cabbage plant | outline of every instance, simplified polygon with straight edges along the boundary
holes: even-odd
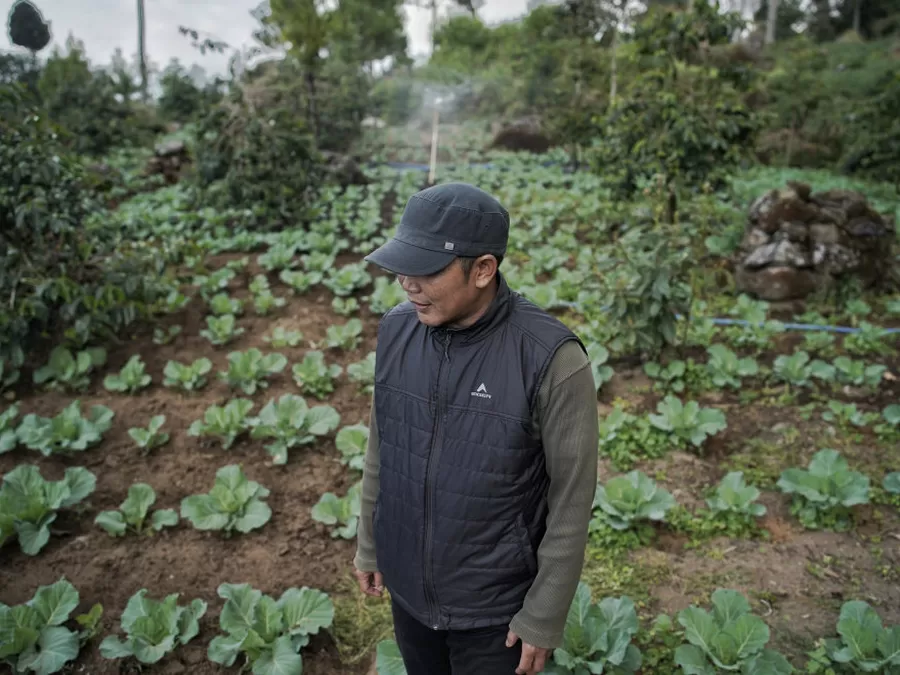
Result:
[[[846,336],[843,343],[844,348],[851,353],[859,355],[876,354],[886,355],[892,353],[893,349],[889,341],[893,336],[888,330],[879,326],[864,321],[859,324],[859,331]]]
[[[47,675],[63,671],[66,665],[77,657],[82,647],[96,632],[102,615],[102,605],[95,604],[87,615],[78,615],[75,620],[83,629],[76,632],[64,626],[80,601],[79,594],[73,585],[63,577],[51,585],[39,587],[32,599],[23,604],[10,606],[0,603],[0,664],[5,663],[13,674],[34,673],[38,675]]]
[[[234,270],[224,267],[208,275],[203,275],[197,276],[192,279],[192,284],[198,287],[202,297],[207,301],[218,292],[227,289],[231,280],[237,275]]]
[[[813,378],[829,382],[834,380],[835,370],[833,366],[822,361],[818,360],[811,361],[809,354],[804,351],[797,351],[791,355],[781,355],[776,358],[773,367],[773,373],[776,378],[791,387],[813,387]]]
[[[146,665],[157,663],[179,645],[185,645],[199,633],[199,621],[206,613],[207,603],[197,598],[186,606],[178,606],[179,593],[171,594],[161,601],[147,597],[147,589],[140,589],[129,600],[120,620],[121,629],[128,636],[123,640],[114,635],[107,636],[100,645],[100,652],[106,659],[133,658]]]
[[[299,345],[303,339],[303,333],[295,330],[287,330],[280,326],[274,328],[271,336],[264,337],[264,340],[269,343],[275,348],[295,347]]]
[[[382,315],[403,302],[407,299],[406,294],[402,287],[392,279],[384,276],[380,276],[375,279],[373,292],[366,299],[369,305],[369,310],[376,315]]]
[[[255,439],[273,439],[266,447],[273,459],[273,464],[282,465],[287,462],[289,449],[302,445],[312,443],[315,439],[332,431],[340,424],[340,415],[333,407],[322,405],[310,408],[302,397],[286,393],[277,400],[272,400],[260,411],[259,416],[247,421],[252,428],[251,437]]]
[[[187,365],[174,361],[168,361],[165,367],[163,385],[167,387],[181,389],[185,391],[195,391],[206,385],[208,375],[212,369],[212,363],[208,358],[202,357]]]
[[[271,246],[266,253],[262,254],[257,257],[257,261],[262,268],[268,271],[280,270],[290,268],[296,265],[295,254],[296,256],[296,247],[287,245],[284,243],[278,243]]]
[[[666,512],[675,505],[675,499],[668,491],[660,487],[644,473],[639,471],[632,471],[625,475],[612,478],[604,485],[597,485],[593,506],[602,510],[602,519],[615,530],[627,530],[641,520],[661,521],[665,519]]]
[[[323,281],[324,285],[337,296],[348,296],[368,285],[371,281],[371,277],[367,270],[365,261],[358,263],[351,263],[339,268],[332,268],[330,273]]]
[[[344,497],[337,497],[334,493],[328,492],[322,495],[316,505],[312,506],[311,513],[313,520],[332,526],[331,536],[335,538],[352,539],[356,537],[361,507],[361,482],[357,482],[348,491]]]
[[[20,347],[13,347],[5,353],[0,353],[0,393],[5,391],[19,381],[21,368],[24,364],[24,353]]]
[[[166,345],[171,343],[176,337],[182,333],[183,329],[181,325],[173,325],[165,329],[158,327],[154,329],[153,340],[154,344],[159,345]]]
[[[791,665],[780,653],[765,648],[770,638],[769,628],[762,619],[750,613],[750,605],[740,593],[726,589],[716,589],[711,598],[713,609],[712,613],[693,605],[678,613],[678,622],[684,627],[684,637],[688,644],[680,645],[675,652],[675,663],[682,668],[685,675],[714,675],[723,671],[739,671],[744,675],[787,675],[793,672]]]
[[[360,318],[349,319],[344,325],[331,325],[327,327],[325,341],[326,348],[348,350],[353,350],[358,346],[363,327]]]
[[[223,449],[229,449],[233,444],[239,435],[249,428],[248,415],[254,404],[250,399],[237,398],[231,400],[224,406],[213,405],[206,409],[203,420],[195,420],[188,429],[188,434],[192,436],[207,436],[216,437],[221,440]]]
[[[181,517],[190,521],[195,528],[201,530],[220,530],[227,537],[236,532],[246,533],[263,526],[271,519],[272,510],[264,500],[271,492],[256,482],[248,480],[239,465],[227,465],[217,471],[214,485],[209,493],[194,495],[184,498],[181,503]]]
[[[214,637],[209,645],[207,654],[210,661],[229,667],[233,666],[239,657],[243,657],[242,670],[251,670],[256,675],[301,675],[304,669],[300,650],[309,643],[311,636],[332,625],[334,617],[334,607],[328,595],[316,589],[306,588],[288,588],[277,601],[246,584],[225,584],[219,586],[216,593],[226,601],[219,617],[220,628],[225,634]]]
[[[13,450],[18,443],[16,431],[16,427],[14,423],[18,415],[19,411],[18,405],[13,404],[0,414],[0,454]]]
[[[705,500],[709,508],[714,514],[732,514],[749,519],[763,516],[766,512],[766,507],[756,502],[761,493],[759,489],[745,482],[743,472],[738,471],[728,473],[718,485],[713,496]]]
[[[231,388],[240,388],[246,395],[253,395],[260,388],[268,388],[267,378],[282,372],[288,363],[284,355],[277,353],[263,354],[258,348],[251,348],[244,352],[235,351],[228,354],[228,372],[219,373],[219,378],[228,383]]]
[[[882,673],[886,675],[897,675],[900,671],[900,626],[885,628],[880,617],[874,609],[864,601],[853,600],[846,602],[842,605],[837,624],[838,638],[827,638],[824,642],[824,652],[830,662],[824,665],[840,668],[839,672],[859,672]]]
[[[322,274],[318,272],[307,272],[288,270],[282,270],[279,275],[279,279],[284,283],[290,287],[295,295],[303,294],[313,286],[321,283],[323,278]]]
[[[173,509],[164,509],[156,510],[150,516],[150,507],[156,502],[156,494],[152,487],[145,483],[135,483],[129,487],[127,498],[121,503],[119,510],[110,510],[99,513],[93,522],[114,537],[123,535],[129,530],[137,534],[151,534],[159,531],[166,527],[176,526],[178,519],[177,512]]]
[[[0,489],[0,547],[15,536],[23,553],[30,556],[36,555],[49,541],[51,524],[55,521],[58,510],[76,505],[93,492],[96,485],[96,476],[86,469],[79,467],[67,468],[62,480],[56,481],[47,481],[42,478],[39,468],[32,465],[21,465],[4,475]]]
[[[660,430],[665,431],[698,447],[709,437],[727,428],[724,412],[715,408],[703,408],[695,401],[690,401],[685,405],[676,396],[668,395],[657,406],[657,414],[650,414],[648,418],[651,424]]]
[[[791,512],[798,517],[802,525],[809,529],[826,529],[844,530],[850,527],[850,506],[869,503],[870,479],[861,473],[850,470],[848,463],[835,449],[822,449],[814,455],[807,469],[791,468],[783,471],[776,485],[784,492],[793,496]]]
[[[311,395],[321,400],[334,391],[334,379],[342,373],[342,368],[337,364],[327,364],[322,351],[314,350],[308,352],[300,363],[294,364],[292,371],[295,381],[304,393]]]
[[[237,316],[243,314],[243,301],[237,298],[232,298],[226,293],[219,293],[212,297],[209,303],[210,311],[216,316],[233,315]]]
[[[55,390],[78,391],[84,391],[90,384],[90,373],[105,364],[107,356],[105,350],[101,348],[91,348],[75,353],[70,351],[64,347],[58,345],[51,353],[48,363],[35,371],[33,375],[34,384],[46,384],[48,388]]]
[[[170,438],[169,433],[160,431],[167,418],[163,415],[156,415],[151,418],[147,428],[129,428],[128,433],[145,455],[154,449],[166,444]]]
[[[341,463],[354,470],[362,471],[364,467],[364,460],[370,432],[368,427],[363,424],[344,426],[337,434],[335,438],[336,449],[342,454]]]
[[[870,389],[877,389],[888,367],[878,364],[867,365],[865,362],[851,359],[845,356],[840,356],[833,361],[835,373],[835,380],[841,384],[846,384],[858,387],[866,387]]]
[[[76,399],[53,418],[46,418],[33,414],[26,415],[17,430],[18,441],[30,449],[39,451],[45,457],[54,454],[64,454],[83,451],[100,443],[104,433],[110,429],[114,413],[104,405],[94,405],[89,408],[87,416],[82,416],[80,400]]]
[[[118,374],[108,375],[104,380],[104,387],[109,391],[133,394],[149,385],[152,379],[150,375],[146,374],[146,365],[139,355],[132,355]]]
[[[334,297],[331,306],[333,311],[338,314],[344,316],[350,316],[359,310],[359,305],[358,300],[354,297]]]
[[[875,431],[882,440],[893,441],[900,440],[900,404],[892,404],[885,407],[882,413],[883,423],[880,423],[875,426]]]
[[[750,357],[740,358],[726,346],[721,344],[713,344],[707,350],[710,358],[707,364],[707,369],[714,385],[718,388],[724,388],[739,389],[743,378],[758,375],[759,369],[756,360]]]
[[[245,332],[245,328],[237,327],[236,322],[236,318],[232,313],[217,317],[213,316],[208,316],[206,320],[208,328],[200,331],[200,335],[207,338],[213,345],[222,346],[232,341]]]
[[[376,353],[373,351],[367,354],[365,358],[358,362],[352,363],[347,366],[347,374],[349,379],[354,382],[358,383],[361,392],[367,394],[372,394],[374,391],[375,365]]]
[[[587,354],[591,364],[591,370],[596,388],[599,391],[603,384],[612,379],[614,372],[611,366],[607,365],[609,357],[609,351],[602,345],[596,342],[589,342],[586,346]]]
[[[634,604],[628,597],[608,597],[595,604],[591,600],[590,588],[583,581],[579,581],[574,598],[567,615],[562,646],[555,649],[543,672],[549,675],[587,675],[591,673],[614,673],[622,675],[639,671],[642,663],[642,656],[639,649],[632,642],[640,626]]]
[[[266,316],[274,310],[285,306],[287,302],[285,298],[272,294],[271,291],[265,291],[253,297],[254,308],[257,315]]]

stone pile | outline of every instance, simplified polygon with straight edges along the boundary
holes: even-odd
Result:
[[[166,184],[171,185],[178,182],[182,172],[191,162],[190,154],[186,145],[183,141],[176,140],[163,143],[155,148],[154,155],[148,162],[145,171],[146,175],[162,174],[165,178]]]
[[[860,279],[864,287],[871,287],[889,278],[894,259],[892,248],[897,239],[894,221],[880,214],[869,205],[864,195],[853,190],[835,189],[814,193],[808,184],[789,181],[786,189],[771,190],[751,203],[744,237],[738,253],[735,278],[739,290],[767,301],[781,301],[801,299],[818,290],[826,289],[838,279],[854,276]]]

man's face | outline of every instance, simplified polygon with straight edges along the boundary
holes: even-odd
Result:
[[[459,261],[456,260],[443,270],[433,275],[417,277],[398,275],[397,279],[416,309],[419,321],[428,326],[454,325],[464,321],[478,308],[480,288],[484,288],[475,269],[470,272],[468,279]]]

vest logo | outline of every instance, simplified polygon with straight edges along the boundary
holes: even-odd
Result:
[[[471,392],[470,396],[482,398],[491,399],[492,397],[487,391],[485,384],[481,383],[475,391]]]

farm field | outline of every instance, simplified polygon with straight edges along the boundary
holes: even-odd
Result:
[[[320,215],[310,229],[257,234],[249,226],[226,236],[220,213],[191,211],[177,185],[134,196],[100,216],[120,222],[123,241],[158,246],[167,260],[172,294],[155,321],[118,345],[109,343],[104,364],[87,369],[84,389],[59,368],[38,385],[25,369],[1,409],[17,408],[0,431],[14,430],[29,414],[51,419],[77,399],[85,416],[94,404],[114,413],[100,440],[84,449],[43,455],[20,432],[0,456],[0,474],[31,463],[46,480],[61,480],[68,468],[83,467],[96,476],[96,488],[49,524],[50,540],[31,556],[12,535],[0,556],[0,603],[26,603],[39,588],[65,577],[79,592],[78,612],[103,604],[101,626],[66,672],[98,674],[127,672],[194,673],[238,672],[208,661],[207,646],[220,631],[221,583],[246,584],[277,599],[288,587],[327,592],[335,611],[301,650],[304,674],[375,673],[375,645],[391,637],[388,600],[361,600],[351,574],[358,503],[353,503],[371,398],[366,389],[379,316],[404,298],[397,284],[359,261],[386,238],[410,195],[424,185],[424,173],[379,167],[367,170],[374,182],[323,195]],[[813,668],[818,639],[835,636],[842,604],[861,599],[877,611],[886,626],[900,625],[900,496],[895,472],[900,468],[900,334],[878,329],[900,326],[900,298],[864,295],[810,302],[801,314],[739,296],[727,282],[726,265],[703,244],[708,237],[742,230],[749,200],[802,174],[757,170],[738,181],[732,194],[702,194],[691,207],[691,222],[672,226],[671,244],[694,261],[690,285],[696,301],[691,320],[674,322],[679,344],[658,354],[606,306],[613,286],[624,296],[662,270],[649,261],[622,261],[615,242],[627,233],[629,219],[652,220],[659,205],[652,194],[640,203],[615,203],[594,176],[541,165],[554,154],[527,159],[496,153],[494,168],[448,167],[439,180],[464,180],[493,191],[512,213],[511,252],[500,268],[512,286],[571,325],[588,346],[598,386],[600,485],[582,580],[594,599],[628,596],[641,620],[634,639],[643,656],[642,673],[679,673],[672,654],[685,637],[676,617],[691,605],[708,608],[716,588],[738,590],[770,630],[769,648],[780,652],[800,671]],[[196,637],[151,667],[105,658],[99,644],[108,635],[124,635],[118,622],[130,598],[143,587],[158,600],[173,592],[208,603]],[[182,499],[210,491],[221,467],[239,464],[248,479],[267,489],[271,518],[230,536],[195,528],[182,509]],[[157,493],[153,509],[175,509],[178,523],[151,535],[111,536],[94,522],[100,512],[118,509],[134,483],[148,483]],[[830,465],[832,508],[790,495],[782,471],[807,468],[813,458]],[[285,396],[303,397],[320,423],[281,420],[279,450],[269,452],[262,409]],[[206,384],[190,392],[165,385],[170,361],[188,365],[202,358],[211,361]],[[645,491],[640,514],[617,508],[612,480],[628,473]],[[168,441],[144,452],[129,433],[161,415]],[[137,355],[151,383],[136,376],[134,393],[118,391],[111,380]],[[718,509],[706,501],[730,472],[742,472],[739,494]],[[231,367],[231,353],[283,354],[281,365]],[[200,429],[209,409],[240,399],[252,402],[252,409],[219,414],[221,428]],[[779,320],[856,327],[856,333],[785,330]],[[888,193],[876,185],[866,192],[881,210],[898,210]],[[818,191],[843,182],[820,174],[807,175]],[[747,320],[748,326],[719,326],[716,317]],[[843,466],[822,450],[833,450],[848,463]],[[648,480],[663,490],[648,497]],[[342,500],[319,504],[326,492]],[[325,366],[308,359],[319,351]]]

